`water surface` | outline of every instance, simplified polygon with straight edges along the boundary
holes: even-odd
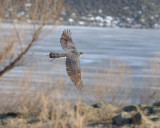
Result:
[[[64,29],[70,29],[72,33],[72,38],[75,43],[78,50],[85,53],[84,55],[80,57],[80,61],[82,72],[82,76],[84,83],[88,86],[92,86],[93,82],[94,83],[93,79],[95,76],[95,71],[99,71],[103,68],[99,65],[105,64],[109,64],[111,59],[114,59],[124,63],[131,69],[130,77],[132,77],[133,83],[133,88],[143,88],[143,83],[152,76],[146,73],[146,71],[149,71],[152,58],[160,53],[160,30],[140,29],[129,29],[107,28],[85,27],[58,26],[54,31],[50,33],[43,39],[38,41],[31,49],[28,54],[34,54],[28,58],[27,63],[21,66],[15,68],[6,74],[1,78],[0,77],[1,83],[1,88],[6,88],[14,85],[13,83],[18,81],[22,77],[28,73],[30,77],[28,79],[32,84],[36,84],[37,82],[46,83],[53,82],[63,77],[67,82],[69,86],[73,86],[66,73],[65,68],[65,58],[55,60],[51,62],[47,55],[52,51],[57,52],[63,52],[63,51],[59,42],[61,34]],[[159,77],[158,75],[154,77]]]

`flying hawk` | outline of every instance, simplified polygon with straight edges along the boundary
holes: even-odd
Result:
[[[60,53],[50,52],[49,56],[50,58],[54,58],[55,60],[55,58],[66,57],[66,69],[67,73],[71,80],[78,89],[82,89],[84,86],[81,79],[81,72],[79,60],[80,55],[84,53],[80,52],[78,52],[74,43],[72,40],[71,34],[70,30],[64,30],[62,34],[60,39],[60,43],[62,47],[62,48],[64,51],[64,53]]]

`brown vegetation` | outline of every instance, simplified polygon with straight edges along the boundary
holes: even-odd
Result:
[[[0,110],[0,118],[1,122],[0,125],[4,127],[35,127],[39,128],[44,127],[52,128],[50,127],[61,128],[68,128],[66,127],[80,128],[87,124],[91,124],[97,122],[103,122],[108,123],[115,114],[121,107],[125,105],[128,98],[136,99],[129,94],[132,93],[132,89],[126,86],[132,83],[130,78],[131,70],[124,64],[115,60],[111,60],[109,65],[102,64],[103,70],[93,71],[98,73],[95,77],[94,85],[86,86],[83,91],[79,93],[78,97],[74,99],[67,98],[67,92],[74,95],[71,97],[76,97],[74,87],[75,86],[67,87],[66,79],[64,76],[60,76],[53,81],[53,77],[48,74],[44,74],[43,79],[47,81],[47,83],[38,82],[35,84],[30,82],[30,78],[35,76],[30,72],[24,72],[24,75],[9,89],[1,89],[0,94],[1,99]],[[84,105],[83,112],[77,111],[73,108],[76,105],[77,108],[83,108],[82,101],[91,104],[103,101],[110,103],[103,108],[103,102],[99,104],[100,109],[94,108]],[[145,95],[143,97],[143,103],[151,103],[156,100],[160,93],[156,93],[156,97],[153,97]],[[152,65],[152,67],[150,72],[155,73],[158,64]],[[142,95],[146,93],[145,88],[141,90]],[[112,105],[111,104],[118,105],[118,109]],[[89,98],[96,99],[91,101]],[[141,96],[136,98],[142,98]],[[85,97],[83,100],[83,95]],[[152,92],[152,90],[149,91]]]
[[[71,93],[77,93],[73,86],[68,89],[66,79],[64,76],[59,76],[57,80],[52,78],[55,77],[48,74],[44,74],[41,78],[45,79],[46,83],[39,81],[33,84],[30,80],[35,74],[31,72],[23,72],[23,76],[21,78],[17,79],[16,83],[12,82],[13,86],[8,88],[0,88],[0,127],[17,128],[26,127],[42,128],[40,127],[53,128],[51,127],[60,128],[82,128],[89,121],[84,119],[88,116],[92,116],[92,119],[100,121],[98,119],[93,117],[93,115],[85,115],[79,112],[74,110],[73,106],[77,106],[80,107],[82,101],[86,102],[87,100],[88,104],[95,102],[106,101],[113,104],[119,105],[127,104],[126,101],[129,98],[133,98],[134,101],[136,99],[130,96],[132,89],[127,85],[132,85],[131,72],[130,68],[123,63],[116,61],[111,60],[109,65],[102,64],[101,68],[97,71],[92,71],[98,74],[94,76],[94,84],[88,87],[87,84],[82,92],[78,92],[77,97],[73,100],[68,98],[66,94]],[[12,4],[10,0],[5,0],[7,1],[1,2],[0,15],[1,24],[0,29],[1,30],[0,35],[0,65],[1,63],[0,72],[0,77],[6,73],[6,72],[23,63],[26,58],[26,54],[30,48],[34,45],[37,40],[41,39],[40,34],[44,28],[47,23],[55,23],[58,21],[59,15],[63,8],[62,1],[55,1],[47,0],[43,3],[37,0],[33,1],[32,5],[33,6],[26,10],[32,20],[30,22],[26,22],[24,17],[19,18],[15,17],[16,10],[23,6],[23,0]],[[152,90],[147,87],[159,87],[160,64],[158,60],[159,56],[157,56],[151,63],[151,67],[149,72],[146,72],[151,76],[146,85],[141,91],[140,97],[135,97],[140,99],[141,102],[146,103],[151,103],[158,100],[160,96],[159,90]],[[112,116],[112,105],[100,110],[98,109],[91,109],[97,113],[102,113],[107,115],[98,115],[104,121],[108,120]],[[10,29],[4,26],[3,20],[5,12],[5,9],[9,6],[13,6],[13,11],[10,12],[10,16],[12,19],[12,23]],[[31,33],[30,39],[26,38],[25,35],[27,33]],[[26,25],[24,29],[22,29],[22,25]],[[19,29],[19,25],[21,25],[21,29]],[[1,84],[3,80],[0,79]],[[34,69],[34,67],[29,67]],[[86,97],[83,99],[84,95]],[[114,109],[117,111],[117,108]],[[28,25],[28,29],[26,28]]]
[[[59,18],[60,13],[61,13],[64,8],[62,0],[56,1],[51,0],[47,0],[44,2],[40,0],[36,0],[32,1],[31,0],[32,6],[24,8],[24,1],[18,1],[6,0],[0,2],[1,7],[0,10],[1,14],[0,15],[0,32],[1,30],[0,37],[1,40],[0,45],[1,45],[0,50],[0,61],[1,65],[3,65],[0,70],[0,77],[6,73],[8,71],[12,69],[16,66],[20,64],[20,61],[25,58],[24,57],[28,51],[35,43],[39,38],[40,40],[40,34],[48,23],[51,23],[56,24]],[[10,25],[11,28],[7,30],[7,28],[3,26],[7,25],[3,23],[7,22],[6,21],[5,15],[7,11],[7,7],[8,8],[12,9],[8,15],[9,15]],[[17,25],[25,25],[25,30],[28,24],[29,28],[29,29],[31,33],[30,39],[29,39],[25,36],[28,31],[20,30]],[[22,7],[31,21],[27,22],[28,18],[24,16],[18,17],[17,16],[18,10],[21,9]]]

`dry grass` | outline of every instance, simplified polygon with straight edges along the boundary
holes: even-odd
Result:
[[[60,76],[46,73],[40,74],[34,72],[38,70],[42,72],[46,70],[40,63],[28,66],[29,70],[27,68],[20,76],[14,77],[17,80],[5,80],[6,76],[1,76],[6,72],[22,63],[26,58],[26,53],[35,42],[42,38],[40,34],[43,30],[46,24],[56,24],[58,21],[58,17],[63,9],[63,4],[61,0],[46,0],[45,3],[41,0],[32,0],[32,6],[23,10],[28,13],[28,17],[22,16],[17,17],[16,12],[22,6],[24,1],[18,1],[12,5],[10,0],[6,0],[0,5],[4,5],[0,9],[0,47],[0,72],[4,70],[8,65],[12,66],[4,72],[0,73],[1,78],[0,81],[1,85],[5,85],[5,87],[1,87],[0,92],[0,127],[9,128],[31,128],[29,127],[38,128],[82,128],[85,123],[85,117],[74,110],[73,107],[77,104],[81,104],[82,101],[89,103],[87,104],[96,103],[102,101],[118,105],[124,105],[129,98],[135,100],[131,86],[132,86],[131,69],[125,64],[115,60],[110,60],[110,64],[102,64],[96,71],[92,71],[94,75],[93,84],[89,86],[86,85],[85,89],[81,92],[77,92],[74,86],[68,87],[68,77]],[[160,70],[159,55],[152,60],[150,70],[146,72],[151,76],[149,80],[146,80],[145,86],[140,91],[141,95],[137,96],[141,103],[151,103],[160,99],[160,91],[157,89],[152,90],[150,87],[155,88],[160,88]],[[3,23],[5,20],[9,20],[5,16],[6,8],[10,7],[11,5],[14,11],[10,11],[9,16],[10,16],[10,29],[6,28]],[[107,116],[101,117],[105,120],[111,117],[111,107],[104,110],[102,108],[101,113],[108,114]],[[13,118],[5,114],[9,112],[17,116]],[[5,84],[5,82],[10,82],[11,85]],[[34,82],[35,78],[39,81]],[[24,24],[26,26],[22,29]],[[45,4],[41,4],[42,1]],[[37,62],[41,62],[38,59]],[[16,61],[20,57],[21,58]],[[55,69],[48,69],[51,70]]]
[[[160,55],[159,54],[155,56],[151,59],[150,66],[149,70],[144,69],[146,70],[144,71],[146,75],[147,74],[149,78],[150,79],[146,78],[144,83],[145,84],[141,86],[145,87],[141,89],[141,95],[139,99],[140,99],[140,103],[142,103],[149,104],[154,102],[159,101],[160,97],[160,63],[159,59]]]
[[[41,73],[42,71],[47,69],[40,68],[42,65],[33,65],[29,67],[33,72],[30,72],[30,70],[23,72],[23,76],[19,77],[19,80],[15,82],[13,86],[9,86],[9,90],[5,89],[1,89],[0,93],[1,101],[0,108],[0,113],[5,113],[12,112],[20,115],[15,118],[7,118],[1,119],[1,125],[4,127],[46,127],[65,128],[69,127],[70,128],[79,128],[83,127],[86,122],[85,119],[88,117],[86,117],[73,109],[73,106],[81,104],[81,96],[86,95],[96,98],[95,102],[100,102],[101,100],[105,101],[106,96],[111,92],[116,89],[113,89],[118,86],[122,86],[123,84],[122,79],[126,79],[125,76],[126,71],[125,70],[125,65],[122,65],[117,62],[116,67],[112,62],[109,66],[104,65],[106,70],[97,74],[107,74],[103,76],[95,76],[95,78],[98,77],[97,82],[99,79],[102,83],[95,82],[94,88],[92,89],[93,86],[88,87],[89,93],[84,91],[80,92],[75,102],[66,97],[64,93],[69,93],[76,90],[68,90],[68,88],[75,88],[72,86],[67,88],[66,78],[63,76],[59,76],[59,78],[54,78],[54,75],[45,74],[41,77],[46,83],[41,82],[43,81],[37,81],[36,84],[31,82],[33,77],[34,79],[37,74],[34,74],[34,70],[41,69]],[[109,106],[105,111],[104,109],[98,112],[105,113],[112,113],[111,111],[112,107]],[[122,85],[116,84],[115,80],[110,80],[114,75],[115,71],[117,76],[116,80],[118,80]],[[101,116],[102,119],[105,120],[111,117],[111,114],[106,116]],[[97,86],[100,86],[100,89],[95,90]],[[54,71],[57,67],[53,67],[53,69],[49,69]],[[111,88],[112,83],[115,87],[114,88]],[[121,67],[124,70],[118,71]],[[102,91],[105,89],[110,91]],[[88,102],[87,97],[86,98],[86,102]],[[106,81],[105,77],[108,77]],[[116,95],[118,94],[113,94]]]
[[[132,84],[132,80],[130,76],[131,75],[131,71],[129,67],[125,64],[116,60],[111,59],[109,62],[109,64],[101,64],[97,70],[93,72],[95,75],[93,79],[94,81],[92,86],[87,87],[87,90],[89,94],[93,96],[95,100],[94,102],[97,102],[102,101],[106,102],[106,101],[111,103],[120,104],[126,101],[126,100],[130,93],[130,87]]]
[[[0,107],[1,107],[0,113],[6,113],[10,112],[17,113],[19,117],[15,118],[9,118],[1,119],[1,124],[5,127],[14,127],[12,126],[19,127],[26,127],[30,126],[35,127],[43,127],[43,126],[47,127],[64,128],[68,128],[72,127],[77,128],[81,128],[83,123],[83,116],[82,116],[75,112],[73,108],[71,106],[71,101],[66,99],[63,99],[59,91],[55,90],[55,87],[48,86],[46,87],[40,87],[35,89],[28,85],[28,88],[27,86],[20,89],[17,88],[8,93],[3,93],[5,92],[1,91],[1,103]]]
[[[19,128],[23,127],[25,128],[29,127],[44,128],[42,127],[51,128],[53,127],[58,128],[80,128],[84,125],[83,124],[84,117],[78,113],[75,112],[73,108],[73,104],[71,100],[66,98],[64,98],[64,96],[63,92],[67,92],[66,80],[63,76],[59,76],[57,79],[56,75],[50,75],[45,74],[41,76],[41,80],[36,82],[36,84],[32,81],[35,76],[37,76],[37,73],[33,73],[36,69],[41,67],[40,63],[29,67],[33,72],[30,72],[31,70],[28,70],[24,71],[17,81],[13,81],[12,84],[14,85],[6,85],[8,88],[1,88],[0,93],[0,97],[1,102],[0,107],[0,126],[5,127],[13,128],[14,127]],[[9,112],[16,114],[17,114],[17,117],[11,118],[13,117],[5,117],[4,113],[8,113]],[[78,99],[75,103],[75,104],[80,102]],[[46,69],[41,68],[41,72],[42,71]],[[49,69],[54,71],[54,66],[53,69]],[[0,81],[3,83],[3,80]]]
[[[132,81],[130,77],[131,72],[130,68],[123,63],[119,62],[115,60],[111,60],[109,64],[102,64],[101,66],[103,70],[100,69],[94,73],[96,73],[95,77],[94,85],[86,87],[87,89],[79,93],[78,97],[73,100],[67,97],[67,92],[73,94],[72,98],[77,96],[73,92],[77,93],[73,90],[74,86],[67,87],[67,83],[68,79],[62,75],[57,77],[52,74],[52,75],[44,73],[41,77],[42,81],[40,80],[33,84],[32,80],[37,74],[33,72],[38,68],[42,72],[46,70],[45,68],[41,68],[41,65],[33,65],[28,68],[32,68],[33,73],[29,71],[23,72],[23,76],[19,77],[19,80],[14,83],[13,82],[14,86],[9,86],[9,90],[5,88],[0,90],[1,103],[0,106],[0,113],[4,113],[1,115],[1,123],[0,123],[2,127],[35,127],[39,128],[44,127],[49,128],[53,127],[58,128],[80,128],[84,126],[86,122],[86,116],[82,115],[76,111],[74,111],[73,107],[76,104],[80,104],[84,99],[88,104],[95,103],[102,101],[118,105],[124,105],[128,97],[134,99],[134,97],[130,97],[130,93],[132,93],[132,89],[128,85],[132,84]],[[153,82],[160,80],[156,77],[155,79],[155,73],[157,76],[157,67],[159,70],[159,63],[155,57],[156,61],[152,61],[150,70],[148,73],[153,75],[153,79],[152,76],[149,84],[153,84],[152,86],[160,87],[159,86],[158,82]],[[158,90],[154,96],[149,95],[141,95],[141,99],[144,103],[156,101],[159,96]],[[108,106],[109,108],[101,110],[101,113],[107,114],[107,116],[100,116],[105,121],[112,117],[112,107]],[[19,115],[15,118],[6,118],[2,119],[3,114],[9,112],[13,112]],[[141,92],[144,93],[153,94],[153,91],[150,89],[142,89]],[[93,101],[91,101],[87,98],[92,97]],[[49,70],[55,70],[56,66]],[[60,65],[64,65],[62,60]],[[3,82],[3,79],[0,81]],[[58,62],[54,62],[55,64]]]
[[[64,8],[63,0],[45,0],[45,2],[42,0],[28,0],[27,2],[32,3],[32,5],[25,7],[26,1],[18,1],[6,0],[0,2],[1,7],[0,10],[1,14],[0,15],[0,54],[0,77],[3,79],[0,79],[1,83],[6,86],[0,90],[0,114],[0,127],[29,127],[46,127],[65,128],[69,127],[80,128],[82,127],[83,120],[83,116],[82,116],[75,112],[71,106],[71,101],[61,98],[61,91],[65,89],[64,84],[65,79],[60,79],[53,82],[50,76],[43,76],[43,81],[45,78],[46,83],[39,81],[35,83],[33,79],[37,74],[30,72],[23,72],[22,76],[17,76],[17,80],[13,80],[12,85],[8,86],[4,81],[2,76],[15,67],[23,64],[23,63],[26,58],[26,54],[31,47],[39,40],[48,34],[52,29],[45,29],[45,34],[41,35],[46,25],[51,24],[57,24],[60,15]],[[16,118],[13,118],[8,115],[9,112],[16,116]],[[31,67],[33,72],[35,71],[37,66],[38,65]],[[22,11],[25,12],[25,16],[18,13]]]

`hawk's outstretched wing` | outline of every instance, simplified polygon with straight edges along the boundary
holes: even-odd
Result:
[[[80,67],[79,60],[78,56],[77,58],[71,58],[67,57],[66,60],[66,69],[67,73],[72,81],[78,89],[82,89],[84,86],[81,79],[81,72]]]
[[[70,30],[64,30],[61,36],[60,41],[61,45],[63,50],[66,51],[68,49],[76,49],[76,47],[72,40],[71,34]]]

